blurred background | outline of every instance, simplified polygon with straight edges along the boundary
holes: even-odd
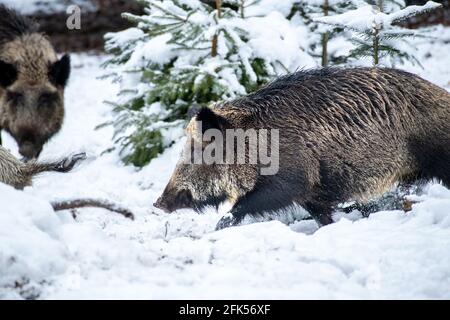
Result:
[[[124,11],[138,15],[144,14],[144,7],[139,1],[133,0],[0,0],[0,3],[4,3],[16,8],[39,23],[42,31],[48,34],[59,52],[72,51],[78,51],[76,52],[91,50],[104,51],[104,34],[108,32],[120,31],[131,26],[130,22],[120,16]],[[450,0],[435,1],[435,2],[442,3],[443,7],[428,13],[410,18],[405,24],[410,28],[415,28],[437,24],[450,25]],[[81,7],[81,15],[82,26],[81,30],[68,30],[65,23],[67,18],[66,9],[69,4],[75,4]],[[421,5],[426,3],[426,0],[406,0],[406,5]],[[214,2],[209,0],[205,0],[202,2]]]

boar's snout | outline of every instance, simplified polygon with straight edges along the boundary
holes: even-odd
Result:
[[[192,208],[192,193],[188,190],[168,190],[166,189],[153,205],[155,207],[160,209],[167,213],[170,213],[176,210],[186,208]]]
[[[167,205],[165,200],[164,200],[163,196],[162,196],[157,199],[157,201],[152,205],[155,207],[162,210],[167,213],[168,213],[172,212],[168,209],[168,205]]]
[[[38,158],[43,148],[43,146],[47,139],[45,136],[40,133],[38,129],[31,127],[18,127],[17,130],[12,130],[11,133],[14,138],[17,142],[19,148],[19,152],[24,158],[24,160],[30,160],[36,158]]]
[[[38,157],[42,150],[42,145],[28,141],[19,144],[19,153],[26,159],[24,160],[29,160]]]

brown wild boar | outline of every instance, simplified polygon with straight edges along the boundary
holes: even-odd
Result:
[[[362,203],[387,191],[396,183],[408,183],[417,179],[440,179],[445,186],[450,187],[450,93],[443,89],[413,74],[398,70],[381,68],[325,68],[317,70],[302,71],[279,78],[265,87],[244,97],[222,103],[211,109],[202,109],[188,125],[188,142],[201,139],[197,132],[201,122],[203,134],[212,128],[224,132],[229,129],[279,129],[279,170],[274,175],[261,175],[261,164],[192,164],[188,161],[180,161],[162,195],[154,205],[168,212],[183,208],[193,208],[199,212],[207,205],[217,206],[226,199],[234,205],[231,210],[232,218],[219,223],[218,228],[239,223],[245,215],[256,215],[285,208],[295,204],[302,205],[322,226],[331,223],[333,209],[340,203],[353,200]],[[202,139],[203,152],[209,145],[218,143],[218,139]]]
[[[13,136],[18,144],[20,154],[27,159],[38,158],[44,144],[61,128],[64,116],[64,89],[70,73],[70,60],[67,54],[58,60],[56,53],[45,35],[38,33],[36,25],[16,12],[0,4],[0,130],[4,129]]]

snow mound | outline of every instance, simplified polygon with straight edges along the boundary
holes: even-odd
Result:
[[[337,26],[342,26],[361,31],[372,28],[374,23],[377,26],[389,26],[396,22],[400,21],[412,16],[435,9],[442,5],[432,1],[428,1],[424,6],[409,6],[403,9],[390,14],[380,12],[378,8],[370,5],[363,6],[357,9],[346,12],[342,14],[317,18],[315,20],[319,22],[330,24]]]
[[[66,266],[65,247],[61,242],[58,235],[61,223],[48,202],[20,191],[16,190],[9,186],[0,183],[0,200],[1,204],[0,217],[0,298],[10,298],[16,296],[10,289],[16,289],[23,297],[31,298],[36,295],[36,286],[46,281],[50,276],[63,272]]]

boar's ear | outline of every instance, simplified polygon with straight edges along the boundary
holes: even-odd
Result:
[[[0,60],[0,86],[1,86],[5,88],[9,86],[13,83],[14,83],[17,78],[17,71],[14,65],[5,62]]]
[[[189,119],[189,120],[195,117],[200,111],[202,107],[198,104],[196,103],[194,103],[188,108],[187,113],[187,119]]]
[[[55,85],[64,87],[67,83],[70,73],[71,66],[70,65],[70,56],[66,54],[59,60],[50,65],[49,70],[49,78]]]
[[[220,116],[215,113],[212,109],[205,107],[198,112],[196,116],[196,120],[202,122],[202,135],[206,130],[211,129],[215,129],[222,130],[225,128],[226,120]]]

